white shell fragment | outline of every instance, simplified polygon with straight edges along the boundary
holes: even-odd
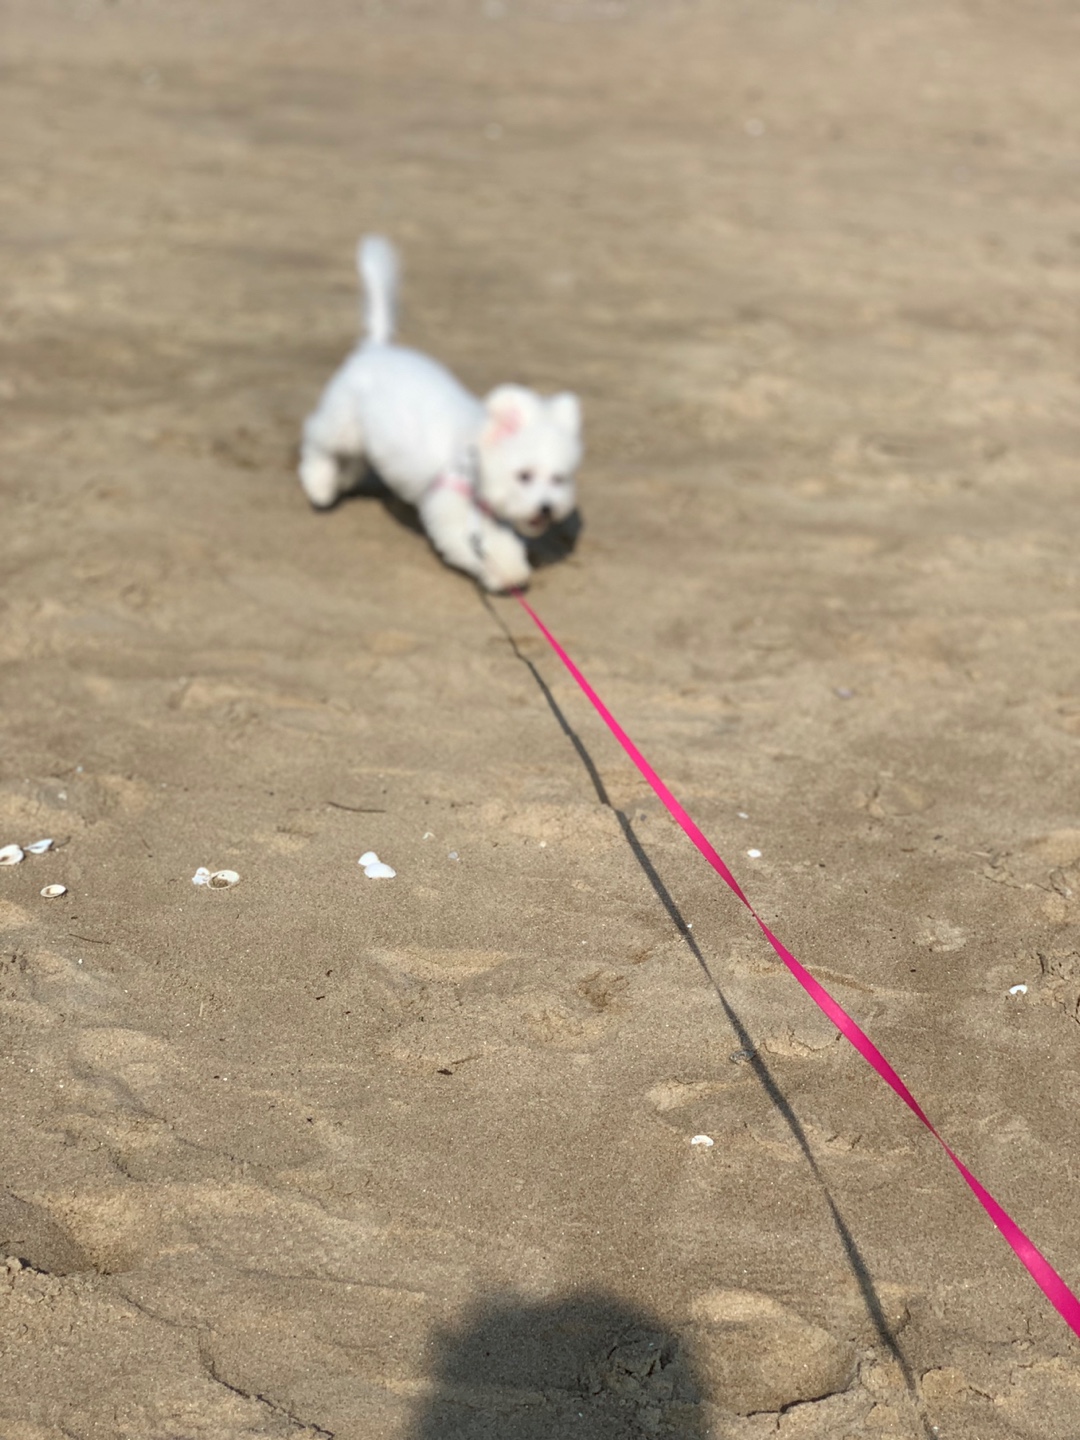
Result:
[[[762,853],[759,849],[751,848],[746,851],[748,857],[754,859],[761,858]]]
[[[366,878],[392,878],[396,877],[396,871],[388,865],[381,862],[375,852],[371,851],[363,853],[358,862],[364,869]]]
[[[698,1134],[691,1138],[690,1143],[692,1146],[704,1148],[712,1148],[715,1143],[712,1137],[705,1134]]]
[[[1028,991],[1027,985],[1023,984],[1017,984],[1010,988],[1008,993],[1013,996],[1022,995],[1026,995]]]
[[[192,884],[199,886],[206,886],[212,888],[230,888],[240,882],[239,873],[226,869],[210,872],[206,866],[199,866],[192,879]]]
[[[46,886],[40,891],[40,895],[44,898],[58,898],[67,893],[67,887],[62,884],[51,884]]]
[[[18,844],[10,844],[0,848],[0,865],[8,866],[17,864],[23,861],[24,857],[24,851]]]
[[[26,851],[36,855],[45,853],[53,847],[55,841],[51,838],[37,840],[25,847]]]

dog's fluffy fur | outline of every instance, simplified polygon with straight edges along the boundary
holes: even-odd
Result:
[[[534,538],[575,511],[575,473],[581,459],[580,410],[576,395],[565,393],[546,398],[520,385],[501,385],[480,402],[434,359],[392,343],[399,272],[395,250],[384,238],[371,236],[361,241],[356,257],[365,295],[365,338],[332,378],[304,427],[299,475],[305,492],[315,507],[332,506],[365,458],[391,490],[418,509],[426,533],[442,558],[496,592],[527,584],[530,571],[524,538]]]

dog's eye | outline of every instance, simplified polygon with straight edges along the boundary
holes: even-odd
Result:
[[[533,480],[534,476],[532,471],[527,469],[517,472],[517,478],[521,483],[526,484],[530,483]]]

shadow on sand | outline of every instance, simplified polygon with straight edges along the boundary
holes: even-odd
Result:
[[[887,1318],[870,1270],[821,1170],[802,1125],[783,1090],[754,1043],[747,1026],[721,988],[680,909],[655,868],[627,814],[613,805],[598,769],[583,741],[568,721],[536,665],[523,652],[489,598],[482,596],[485,606],[506,637],[517,659],[529,670],[558,725],[575,750],[588,775],[599,802],[614,812],[629,848],[655,894],[706,977],[758,1081],[791,1134],[819,1188],[848,1269],[857,1284],[866,1313],[880,1345],[898,1365],[922,1432],[929,1437],[934,1435],[923,1412],[912,1369]]]
[[[594,1440],[635,1440],[639,1436],[664,1436],[668,1440],[705,1440],[707,1429],[701,1404],[702,1389],[685,1346],[653,1316],[610,1296],[589,1293],[552,1300],[533,1301],[511,1294],[496,1295],[477,1303],[457,1326],[435,1333],[431,1372],[436,1387],[414,1430],[415,1440]]]
[[[396,522],[414,533],[421,535],[425,534],[416,508],[401,499],[388,487],[375,470],[365,464],[348,474],[343,490],[332,508],[349,499],[377,500]],[[542,535],[526,541],[531,567],[538,569],[563,561],[575,550],[585,525],[578,509],[564,520],[553,525]]]

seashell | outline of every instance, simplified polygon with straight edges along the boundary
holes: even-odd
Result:
[[[204,886],[208,884],[210,880],[210,873],[207,867],[200,865],[192,878],[192,884],[198,886]]]
[[[26,851],[35,855],[45,853],[52,848],[54,844],[54,840],[50,838],[46,838],[33,842],[25,847]]]
[[[1008,994],[1013,995],[1026,995],[1028,991],[1027,985],[1023,984],[1018,984],[1010,987]]]
[[[0,848],[0,865],[10,866],[22,862],[24,858],[24,851],[18,844],[10,844]]]
[[[44,898],[57,898],[67,893],[67,887],[62,884],[51,884],[46,886],[40,891],[40,895]]]
[[[240,877],[237,872],[227,869],[223,869],[209,875],[207,883],[210,888],[230,888],[239,883]]]
[[[748,857],[754,859],[761,858],[762,853],[759,849],[751,848],[746,851]]]
[[[705,1134],[698,1134],[691,1138],[690,1143],[692,1146],[704,1148],[712,1148],[715,1143],[712,1137]]]
[[[391,867],[384,863],[376,861],[365,866],[364,873],[367,878],[394,878],[397,872]]]

